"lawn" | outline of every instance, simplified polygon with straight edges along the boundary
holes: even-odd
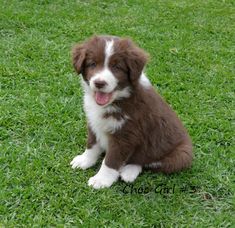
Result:
[[[78,226],[91,227],[212,227],[232,227],[234,223],[234,150],[234,126],[231,122],[234,118],[234,93],[235,13],[234,1],[173,0],[167,1],[142,0],[96,1],[56,1],[44,0],[33,1],[1,0],[0,9],[0,178],[0,227],[41,227],[45,226],[66,227]],[[165,98],[179,115],[191,135],[194,145],[194,162],[191,169],[172,175],[155,174],[148,172],[143,173],[131,187],[120,181],[108,189],[94,190],[87,185],[88,179],[96,173],[101,163],[86,171],[72,170],[69,164],[74,156],[84,151],[86,140],[86,121],[82,106],[82,92],[79,80],[71,64],[70,49],[75,44],[94,34],[109,34],[130,37],[151,55],[151,59],[146,69],[147,74],[158,92]]]

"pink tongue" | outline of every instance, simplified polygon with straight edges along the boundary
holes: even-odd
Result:
[[[107,104],[110,100],[112,95],[112,93],[106,93],[100,92],[96,92],[95,95],[95,99],[97,104],[99,105],[103,105]]]

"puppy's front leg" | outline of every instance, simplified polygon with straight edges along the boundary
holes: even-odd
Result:
[[[119,174],[118,170],[116,170],[107,166],[105,163],[105,158],[102,163],[101,167],[97,174],[89,179],[88,184],[88,185],[94,187],[92,188],[98,189],[102,188],[109,187],[115,182],[118,180]]]
[[[76,168],[86,169],[94,165],[98,159],[100,154],[102,153],[102,150],[98,142],[97,142],[95,134],[94,134],[90,128],[89,126],[88,128],[88,135],[87,144],[87,148],[83,154],[79,155],[78,155],[71,161],[70,165],[71,165],[73,169]]]
[[[119,173],[120,168],[124,165],[126,161],[130,154],[126,148],[121,146],[121,145],[110,142],[109,148],[103,161],[100,169],[97,174],[89,179],[88,184],[90,186],[91,186],[96,189],[102,188],[109,187],[115,182],[118,180],[120,174]]]

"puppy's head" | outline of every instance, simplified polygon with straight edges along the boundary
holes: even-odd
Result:
[[[86,88],[93,96],[98,105],[105,106],[110,104],[114,101],[125,97],[129,97],[131,90],[133,90],[137,84],[147,60],[147,54],[139,48],[129,39],[122,39],[117,37],[107,36],[95,36],[81,44],[75,46],[72,51],[72,58],[73,64],[77,73],[82,75]]]

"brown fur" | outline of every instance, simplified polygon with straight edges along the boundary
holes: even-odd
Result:
[[[91,147],[96,144],[97,140],[96,142],[96,136],[95,135],[89,126],[88,124],[87,129],[88,129],[87,132],[88,130],[87,135],[88,133],[87,144],[86,145],[87,149],[93,148]]]
[[[122,159],[128,164],[137,164],[144,165],[159,161],[161,161],[162,165],[158,170],[166,173],[171,173],[190,166],[192,159],[192,147],[190,139],[186,131],[177,116],[158,94],[156,94],[153,88],[147,90],[137,86],[134,90],[133,95],[124,102],[116,102],[116,105],[120,107],[122,112],[132,117],[121,129],[110,136],[110,146],[112,146],[111,152],[106,157],[106,164],[111,167],[113,166],[118,167],[122,165]],[[121,161],[119,165],[118,163],[119,158],[116,157],[121,157]],[[122,147],[120,150],[120,144]]]
[[[152,170],[168,173],[176,172],[189,167],[192,161],[192,147],[191,140],[181,122],[175,113],[170,107],[155,91],[153,87],[145,88],[138,83],[139,78],[147,61],[148,55],[134,44],[130,39],[122,39],[115,37],[114,50],[114,54],[110,57],[109,66],[110,69],[118,80],[118,85],[117,90],[129,86],[132,92],[130,97],[119,101],[114,101],[113,105],[120,107],[121,113],[105,113],[104,118],[112,117],[119,120],[125,115],[130,117],[126,122],[121,129],[109,135],[109,148],[106,152],[105,162],[107,166],[118,170],[123,164],[138,164],[145,166],[155,162],[161,162],[160,166]],[[89,80],[95,72],[103,67],[104,61],[104,50],[105,40],[109,39],[114,37],[102,36],[104,37],[94,37],[83,44],[76,46],[73,50],[73,63],[75,68],[78,73],[82,73],[84,79],[89,85]],[[88,133],[88,148],[97,142],[94,134],[89,128]],[[97,65],[94,69],[88,65],[91,61],[96,61]]]

